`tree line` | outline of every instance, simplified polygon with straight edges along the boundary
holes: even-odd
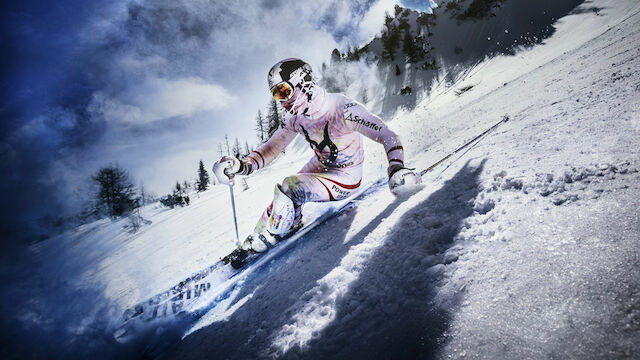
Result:
[[[393,16],[385,12],[385,17],[383,30],[381,34],[378,38],[382,46],[381,60],[384,62],[396,62],[398,61],[410,64],[422,63],[422,68],[426,70],[436,68],[436,63],[434,58],[430,54],[432,48],[427,38],[433,35],[431,29],[435,24],[435,15],[425,13],[421,13],[416,17],[415,22],[418,28],[413,30],[409,21],[409,17],[411,10],[396,5]],[[337,49],[332,50],[331,59],[332,64],[343,61],[359,61],[361,57],[369,52],[371,43],[359,47],[348,46],[347,50],[344,54]],[[401,75],[401,70],[397,63],[395,64],[396,75]]]
[[[190,181],[185,180],[176,182],[170,193],[160,197],[146,191],[142,183],[136,187],[125,169],[116,164],[106,166],[96,171],[90,178],[96,187],[94,196],[88,214],[94,217],[106,217],[116,218],[135,215],[139,218],[138,209],[144,205],[158,201],[163,205],[171,208],[188,206],[191,200],[189,194],[206,191],[212,183],[211,178],[202,160],[200,160],[198,166],[195,179]],[[282,116],[275,100],[271,99],[266,111],[259,110],[255,122],[255,128],[258,144],[266,142],[280,126]],[[245,140],[242,146],[237,136],[231,144],[229,137],[226,133],[223,144],[218,144],[218,155],[221,157],[225,155],[232,155],[241,159],[255,149]]]
[[[206,191],[211,184],[210,175],[200,159],[195,180],[176,181],[171,193],[160,197],[146,191],[142,183],[136,188],[127,171],[117,164],[104,167],[95,172],[91,178],[96,188],[90,211],[94,217],[100,217],[107,216],[113,218],[128,216],[144,205],[158,201],[162,204],[171,208],[178,206],[188,206],[190,202],[189,193],[193,191],[198,192]]]

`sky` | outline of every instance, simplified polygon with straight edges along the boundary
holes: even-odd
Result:
[[[0,142],[2,213],[0,229],[6,238],[24,230],[34,219],[49,215],[63,216],[76,213],[85,205],[91,191],[90,176],[101,167],[115,163],[127,170],[134,182],[159,195],[167,194],[175,182],[195,177],[198,161],[203,159],[208,169],[219,156],[217,148],[225,135],[255,144],[254,120],[259,109],[265,109],[270,99],[266,84],[266,73],[276,61],[289,57],[301,57],[317,69],[328,59],[332,49],[365,43],[381,30],[385,12],[392,12],[397,0],[310,1],[256,1],[251,3],[202,0],[143,1],[94,1],[66,0],[57,2],[27,1],[3,2],[0,64],[2,92],[0,96]],[[417,9],[427,10],[431,1],[406,0],[405,4]]]

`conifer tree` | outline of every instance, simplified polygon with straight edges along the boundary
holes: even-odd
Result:
[[[403,51],[406,55],[408,62],[411,63],[418,61],[417,58],[417,53],[418,53],[414,39],[411,35],[409,31],[405,31],[403,41],[403,46],[402,44]]]
[[[140,201],[140,205],[143,206],[147,204],[148,200],[148,196],[143,183],[141,180],[139,184]]]
[[[245,138],[244,151],[244,156],[247,156],[251,151],[248,144],[247,140]]]
[[[260,143],[264,143],[267,139],[267,135],[268,125],[266,122],[266,120],[262,114],[263,113],[259,110],[258,109],[258,114],[256,118],[256,125],[255,129],[257,133],[257,136],[260,142]]]
[[[394,7],[394,13],[397,18],[398,16],[398,14],[399,16],[403,9],[403,8],[396,4]]]
[[[135,188],[125,170],[116,165],[112,165],[99,170],[94,174],[92,178],[99,188],[96,194],[96,202],[95,213],[105,213],[113,218],[127,214],[139,206],[139,200],[135,198]]]
[[[209,175],[205,168],[202,160],[200,160],[199,165],[198,174],[197,187],[197,191],[200,192],[207,190],[207,189],[209,182]]]
[[[235,137],[234,145],[233,145],[232,149],[232,153],[236,158],[240,158],[241,156],[241,148],[240,143],[237,137]]]
[[[277,102],[272,98],[270,103],[267,117],[268,123],[268,137],[271,137],[275,131],[279,128],[280,124],[280,116],[277,104]]]
[[[383,47],[382,57],[387,60],[394,61],[395,57],[395,49],[398,47],[400,39],[400,33],[398,29],[394,23],[392,18],[387,14],[387,17],[385,21],[385,30],[382,34],[381,39]]]

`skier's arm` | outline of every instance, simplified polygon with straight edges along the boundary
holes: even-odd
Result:
[[[239,174],[247,175],[256,170],[263,168],[273,161],[280,153],[295,137],[297,133],[285,127],[281,127],[263,144],[240,161],[242,164]]]
[[[404,151],[399,137],[377,116],[368,111],[363,105],[355,101],[351,100],[344,105],[344,119],[347,127],[362,134],[367,137],[383,145],[386,153],[390,169],[393,165],[404,167]]]

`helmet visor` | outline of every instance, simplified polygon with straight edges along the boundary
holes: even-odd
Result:
[[[280,82],[273,87],[271,88],[271,92],[275,100],[281,102],[289,100],[292,96],[293,92],[293,89],[291,85],[287,82]]]

